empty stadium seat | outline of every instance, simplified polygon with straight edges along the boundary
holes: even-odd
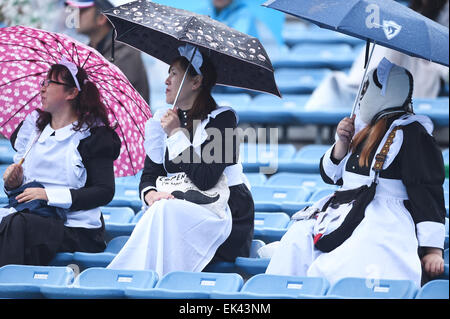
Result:
[[[342,278],[332,285],[327,294],[328,297],[349,298],[353,298],[372,299],[376,298],[385,299],[413,299],[417,292],[417,288],[414,282],[409,280],[391,280],[383,279],[375,280],[370,280],[366,278],[355,278],[349,277],[347,278]]]
[[[324,145],[310,144],[302,147],[294,156],[291,160],[287,161],[280,161],[279,166],[279,171],[282,172],[311,173],[319,174],[320,170],[320,159],[331,146],[332,145]]]
[[[251,100],[251,96],[249,94],[243,93],[231,93],[225,94],[213,93],[213,97],[215,100],[218,106],[228,107],[232,107],[234,110],[238,112],[239,110],[247,108]]]
[[[140,170],[137,174],[132,176],[118,177],[115,178],[115,184],[118,185],[128,185],[137,188],[139,187],[140,180],[142,173],[143,170]]]
[[[287,52],[279,51],[279,53],[274,54],[270,57],[275,70],[282,68],[322,69],[341,70],[351,67],[359,51],[354,51],[350,45],[340,43],[342,44],[298,44],[294,46]]]
[[[282,207],[284,202],[306,202],[311,194],[310,190],[302,186],[271,186],[265,185],[263,186],[259,186],[253,187],[251,191],[254,201],[255,207],[255,211],[266,212],[278,212],[283,211]]]
[[[239,292],[235,293],[227,293],[211,292],[211,298],[220,299],[262,299],[267,298],[271,299],[286,298],[297,298],[302,295],[314,296],[317,297],[325,295],[329,285],[328,281],[324,278],[314,277],[306,277],[286,276],[263,274],[259,274],[252,277],[247,281]]]
[[[266,244],[262,241],[257,239],[253,239],[250,252],[249,257],[237,257],[235,261],[236,268],[238,269],[238,272],[246,276],[250,276],[258,274],[265,272],[270,261],[270,258],[259,258],[258,250]]]
[[[135,185],[124,184],[122,185],[116,185],[115,192],[114,196],[112,200],[107,206],[114,207],[131,207],[135,211],[139,211],[142,207],[142,201],[140,200],[138,187]]]
[[[245,175],[248,181],[252,187],[255,186],[260,186],[264,185],[267,180],[267,178],[264,174],[260,173],[246,173]]]
[[[40,266],[18,265],[7,265],[0,268],[0,298],[44,298],[40,291],[40,286],[50,284],[56,286],[65,286],[71,283],[74,278],[74,273],[72,269],[68,267]]]
[[[326,184],[323,180],[320,174],[314,173],[300,173],[284,172],[280,172],[269,177],[265,185],[295,186],[303,186],[309,189],[313,192],[318,188],[327,187],[335,187],[332,185]]]
[[[106,267],[114,258],[129,238],[129,236],[120,236],[116,237],[109,242],[104,252],[97,253],[77,252],[73,253],[73,262],[79,266],[82,271],[87,268],[96,267]]]
[[[253,172],[266,173],[274,173],[278,168],[278,164],[282,159],[285,160],[292,159],[296,152],[295,146],[291,144],[271,144],[241,143],[240,146],[239,156],[242,163],[244,172],[247,173]]]
[[[422,287],[419,290],[417,294],[416,299],[449,299],[449,280],[432,280],[427,283]]]
[[[274,72],[277,85],[279,89],[282,94],[308,94],[312,93],[315,89],[330,72],[330,69],[301,69],[279,68]]]
[[[136,224],[131,222],[135,215],[134,211],[129,207],[114,207],[106,206],[101,208],[102,214],[104,219],[105,225],[106,240],[108,241],[114,237],[130,235]]]
[[[449,127],[449,108],[448,110],[449,102],[449,97],[436,97],[438,98],[422,99],[413,99],[414,113],[428,116],[433,122],[436,127]]]
[[[12,147],[10,142],[8,139],[0,138],[0,164],[12,164],[13,162],[13,158],[16,152],[15,151]]]
[[[290,218],[287,214],[283,213],[271,212],[267,213],[261,212],[256,212],[254,222],[254,238],[259,239],[266,243],[269,243],[275,241],[280,240],[287,230],[287,225],[289,224]]]
[[[101,268],[90,268],[80,273],[72,284],[68,286],[61,286],[45,285],[41,287],[41,292],[46,298],[69,299],[79,299],[122,298],[125,296],[125,289],[129,287],[138,288],[149,288],[154,287],[158,279],[157,272],[150,270],[117,270]]]
[[[125,294],[129,298],[162,299],[204,299],[209,298],[211,291],[232,292],[239,291],[243,284],[243,279],[240,275],[231,273],[220,273],[194,272],[174,271],[163,276],[158,282],[154,288],[127,288]]]
[[[238,110],[239,117],[241,122],[249,123],[268,124],[281,124],[279,125],[295,124],[295,117],[291,114],[298,108],[302,108],[309,99],[309,95],[293,94],[284,94],[282,99],[276,96],[264,94],[260,94],[254,97],[246,109],[242,110]]]

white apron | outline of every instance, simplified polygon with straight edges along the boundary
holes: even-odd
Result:
[[[144,214],[135,227],[130,238],[118,254],[107,267],[112,269],[153,270],[157,272],[160,277],[172,271],[188,271],[199,272],[210,262],[219,246],[227,239],[231,232],[232,224],[231,210],[228,206],[223,218],[199,205],[187,201],[176,199],[163,199],[156,202],[146,210]],[[147,153],[156,163],[163,163],[165,148],[167,137],[163,134],[156,116],[148,122],[146,130],[152,138],[145,143]],[[229,185],[243,182],[239,177],[242,173],[242,168],[239,163],[225,170]],[[209,121],[210,115],[202,124],[194,136],[193,147],[199,147],[206,138],[204,128]],[[221,109],[212,114],[213,117],[226,109]]]
[[[378,279],[404,279],[414,281],[420,288],[422,268],[418,253],[418,240],[416,234],[416,226],[409,211],[405,208],[403,201],[408,199],[404,184],[399,180],[379,178],[374,199],[366,208],[365,217],[355,229],[350,237],[338,247],[328,253],[324,253],[315,248],[313,241],[313,230],[316,219],[298,221],[294,223],[280,241],[267,268],[266,273],[283,275],[324,277],[332,284],[343,277],[360,277],[368,279],[368,284],[372,283]],[[337,181],[341,176],[344,182],[342,190],[352,189],[364,185],[370,185],[373,179],[373,169],[369,177],[349,172],[344,169],[349,155],[338,164],[342,170],[327,174]],[[389,166],[401,148],[403,138],[402,131],[398,130],[383,167]],[[380,143],[376,153],[378,154],[393,126],[393,124]],[[398,120],[398,125],[410,123],[412,119]],[[330,149],[324,156],[329,156]],[[325,202],[327,197],[319,201]],[[342,205],[342,209],[347,209]]]

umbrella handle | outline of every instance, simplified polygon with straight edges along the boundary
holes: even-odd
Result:
[[[175,98],[175,100],[173,104],[173,108],[175,109],[177,101],[181,91],[183,85],[188,72],[189,68],[190,67],[194,56],[197,50],[197,46],[194,46],[195,48],[189,61],[188,67],[187,67],[185,72],[181,83],[178,90],[177,94]]]
[[[361,93],[365,78],[367,74],[368,68],[369,65],[373,54],[374,49],[376,45],[376,42],[374,42],[369,55],[368,59],[366,59],[366,63],[362,80],[359,86],[358,93],[354,102],[350,116],[350,118],[352,118],[354,114],[360,98]],[[367,42],[366,46],[370,46],[370,42]]]

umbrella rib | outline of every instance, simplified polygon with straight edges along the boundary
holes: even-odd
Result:
[[[119,92],[120,93],[124,95],[128,98],[132,100],[136,105],[138,105],[139,110],[145,114],[143,110],[139,105],[139,104],[136,100],[136,99],[131,96],[126,92],[120,89],[118,89],[115,87],[113,88],[116,88]],[[101,82],[109,83],[105,80],[98,80],[98,76],[97,78],[94,74],[94,76],[91,74],[92,77],[97,80],[96,83],[100,85],[101,85]],[[106,92],[107,90],[104,86],[101,86]],[[121,100],[119,100],[115,97],[119,102]],[[123,82],[126,84],[129,84],[125,82]]]
[[[3,127],[14,117],[27,105],[35,98],[39,95],[39,92],[37,93],[30,99],[24,104],[11,116],[0,126]]]
[[[135,172],[135,167],[134,167],[132,159],[130,153],[127,140],[126,139],[121,125],[118,125],[119,128],[123,137],[123,141],[124,141],[127,154],[128,158],[129,158],[131,167],[134,174],[134,175],[138,172]],[[118,122],[119,122],[117,117],[113,109],[109,104],[108,101],[105,101],[109,108],[109,109],[116,120]],[[140,130],[138,128],[138,130],[140,134]],[[120,104],[120,101],[119,102]]]
[[[49,51],[46,51],[39,49],[28,46],[27,45],[19,44],[4,42],[0,42],[0,45],[9,45],[13,46],[22,47],[29,49],[35,52],[36,53],[43,52],[41,53],[47,54],[51,57],[52,56]],[[43,58],[40,54],[39,56]]]
[[[47,72],[48,71],[44,71],[42,72],[33,74],[29,74],[22,76],[18,78],[16,78],[7,82],[0,84],[0,88],[1,87],[5,85],[10,84],[14,82],[18,81],[24,78],[33,77],[31,76],[36,76],[36,77],[41,75]]]
[[[130,115],[130,113],[120,100],[118,98],[111,94],[110,96],[111,96],[123,107],[126,112]],[[130,117],[132,121],[138,129],[139,134],[143,137],[144,137],[144,135],[141,131],[133,116],[130,116]],[[129,98],[132,99],[135,104],[137,105],[139,104],[135,101],[124,92],[120,92],[124,94]],[[143,113],[142,114],[146,115],[142,108],[138,106],[139,110]],[[106,92],[106,88],[105,87],[101,85],[101,86]],[[109,103],[107,103],[108,105],[109,107]],[[106,100],[105,102],[107,102]]]

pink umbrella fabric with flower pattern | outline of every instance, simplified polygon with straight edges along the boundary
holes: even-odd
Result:
[[[116,130],[122,142],[120,157],[114,163],[115,177],[135,175],[143,167],[145,156],[143,145],[145,123],[151,116],[150,107],[133,87],[121,70],[107,60],[97,51],[65,35],[22,26],[14,26],[0,29],[0,133],[8,139],[21,121],[35,109],[41,107],[40,93],[40,81],[44,79],[48,70],[51,65],[59,62],[63,56],[68,60],[84,68],[88,74],[89,79],[96,84],[102,96],[102,100],[108,109],[110,123],[118,123]]]

